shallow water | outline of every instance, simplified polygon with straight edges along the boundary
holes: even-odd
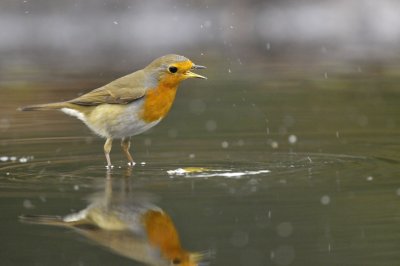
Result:
[[[110,174],[115,190],[128,186],[135,193],[146,192],[158,198],[157,204],[172,217],[185,248],[194,251],[213,250],[209,265],[398,265],[400,241],[400,94],[398,88],[400,75],[395,67],[360,72],[360,68],[346,65],[310,66],[279,66],[269,65],[258,69],[248,76],[237,78],[236,72],[220,75],[210,74],[207,81],[186,81],[180,90],[172,111],[162,123],[149,132],[133,138],[133,154],[138,164],[132,169],[127,167],[116,140],[111,154],[115,166]],[[2,96],[5,100],[0,118],[0,175],[1,237],[0,252],[3,265],[143,265],[111,252],[69,229],[19,223],[18,216],[22,214],[41,214],[64,215],[87,207],[86,197],[104,190],[107,173],[102,149],[103,141],[92,134],[81,122],[57,112],[34,112],[20,113],[14,110],[20,105],[67,99],[111,80],[117,76],[73,75],[56,74],[54,79],[38,78],[30,74],[17,74],[2,81]],[[218,72],[210,68],[209,73]]]

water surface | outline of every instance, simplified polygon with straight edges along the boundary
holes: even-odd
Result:
[[[379,69],[347,65],[270,65],[248,68],[243,76],[234,71],[223,73],[210,67],[207,81],[188,81],[183,84],[172,111],[162,123],[147,133],[133,138],[133,155],[138,164],[132,169],[128,169],[116,140],[111,154],[115,166],[110,175],[116,187],[128,186],[136,193],[148,193],[158,198],[157,204],[171,216],[180,234],[182,245],[187,249],[195,251],[214,250],[209,265],[397,265],[400,258],[400,138],[400,97],[398,88],[400,73],[395,66]],[[0,116],[0,175],[1,237],[0,252],[3,265],[143,265],[112,252],[67,229],[19,223],[18,216],[22,214],[41,214],[64,215],[85,208],[88,195],[104,190],[107,173],[102,149],[103,141],[94,135],[79,121],[57,112],[38,112],[20,113],[15,110],[20,105],[68,99],[112,80],[122,73],[73,75],[45,72],[9,74],[1,83],[3,104]],[[198,170],[180,174],[168,171],[186,168]]]

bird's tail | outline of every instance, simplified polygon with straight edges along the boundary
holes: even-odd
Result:
[[[21,107],[18,108],[19,111],[27,111],[46,110],[55,110],[67,107],[69,107],[70,103],[66,102],[56,102],[58,103],[40,104],[36,105],[32,105]]]
[[[61,226],[65,227],[69,226],[69,223],[63,220],[63,217],[59,216],[41,215],[21,215],[19,218],[20,221],[24,223],[37,224],[50,225],[57,226]]]

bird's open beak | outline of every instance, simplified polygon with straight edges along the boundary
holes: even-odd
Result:
[[[185,74],[186,78],[196,78],[207,79],[207,78],[201,75],[194,73],[190,71],[187,71]],[[197,65],[193,65],[191,69],[206,69],[206,67],[204,66]]]

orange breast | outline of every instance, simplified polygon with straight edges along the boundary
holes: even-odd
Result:
[[[170,217],[165,213],[158,211],[149,210],[149,211],[145,213],[143,217],[143,221],[145,226],[148,239],[151,244],[156,247],[160,249],[164,256],[170,259],[181,256],[183,252],[180,243],[179,237],[175,227]]]
[[[159,85],[156,89],[150,90],[146,93],[143,111],[142,110],[141,117],[145,122],[152,122],[160,119],[166,116],[170,109],[173,103],[176,94],[177,86]]]

